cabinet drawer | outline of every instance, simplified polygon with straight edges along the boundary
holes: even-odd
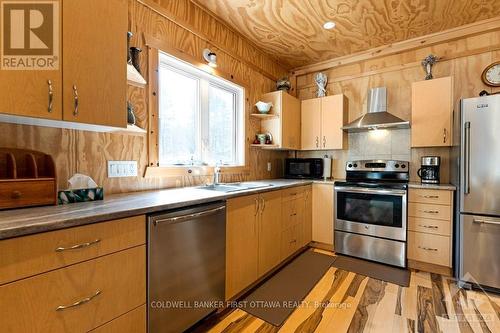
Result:
[[[139,307],[91,331],[91,333],[127,333],[125,332],[134,333],[146,333],[146,307],[147,306],[143,305]]]
[[[97,257],[135,246],[145,244],[145,215],[71,228],[0,241],[0,285],[9,282]]]
[[[430,263],[438,265],[450,267],[450,237],[446,236],[428,234],[410,231],[408,233],[408,259],[412,259],[418,261]]]
[[[282,232],[281,243],[281,255],[282,261],[288,257],[300,248],[301,237],[301,233],[302,223],[291,227],[286,230]]]
[[[445,205],[451,206],[452,202],[452,191],[442,190],[420,189],[409,189],[409,202],[422,203],[436,204]]]
[[[49,179],[45,181],[41,180],[33,181],[4,181],[0,182],[0,209],[22,207],[28,206],[51,205],[56,204],[55,180]]]
[[[291,188],[290,188],[282,190],[282,201],[285,202],[290,200],[294,200],[298,198],[302,198],[304,195],[304,187],[293,187]]]
[[[409,203],[408,208],[408,216],[415,217],[425,218],[446,220],[451,221],[451,207],[449,206],[437,205],[431,204],[413,203]]]
[[[22,280],[0,286],[0,298],[3,304],[2,311],[2,330],[8,332],[86,332],[103,324],[145,303],[146,299],[146,256],[145,245],[126,250]],[[70,306],[78,301],[82,301],[80,305]],[[63,310],[62,306],[69,306]]]
[[[287,201],[282,203],[282,230],[284,230],[299,223],[303,222],[304,218],[304,207],[305,203],[302,199],[293,200]]]
[[[412,231],[449,236],[451,235],[451,222],[448,220],[429,219],[423,218],[413,217],[409,217],[409,230]]]

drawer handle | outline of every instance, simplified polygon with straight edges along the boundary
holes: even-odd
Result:
[[[97,290],[94,294],[90,296],[76,302],[72,304],[68,305],[61,305],[56,308],[56,311],[60,311],[71,308],[79,306],[89,302],[96,297],[101,294],[101,290]]]
[[[438,226],[432,225],[420,225],[418,226],[430,229],[438,229]]]
[[[12,199],[18,199],[22,197],[22,192],[17,190],[13,191],[11,195]]]
[[[436,210],[425,210],[422,212],[432,214],[437,214],[440,212]]]
[[[289,216],[296,216],[297,214],[298,213],[294,213]]]
[[[418,246],[418,248],[429,251],[438,251],[438,249],[436,248],[431,248]]]
[[[492,221],[488,220],[474,219],[473,218],[473,222],[479,224],[485,224],[500,225],[500,222]]]
[[[88,247],[95,244],[99,243],[102,240],[100,239],[95,239],[95,240],[88,242],[71,246],[69,247],[58,247],[54,250],[57,252],[60,252],[68,250],[73,250]]]
[[[421,197],[427,198],[436,199],[440,197],[437,195],[425,195]]]
[[[295,239],[291,241],[290,240],[290,244],[296,243],[298,241]]]

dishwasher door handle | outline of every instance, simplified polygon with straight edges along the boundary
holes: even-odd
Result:
[[[212,215],[226,208],[225,206],[221,206],[216,208],[196,213],[178,216],[164,219],[154,220],[153,222],[155,226],[162,223],[176,223],[196,218]]]

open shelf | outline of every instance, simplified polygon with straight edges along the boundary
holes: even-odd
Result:
[[[253,113],[249,115],[254,118],[263,119],[269,119],[276,118],[279,116],[275,114],[267,114]]]
[[[279,148],[279,145],[273,144],[251,144],[251,147],[265,149],[272,149]]]
[[[128,124],[126,129],[119,129],[115,131],[112,132],[115,133],[120,134],[135,135],[142,135],[147,133],[147,131],[135,125],[132,125]]]
[[[133,65],[129,64],[127,64],[127,83],[130,85],[138,87],[143,88],[145,87],[147,83],[146,81]]]

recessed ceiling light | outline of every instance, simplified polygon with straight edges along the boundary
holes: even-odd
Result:
[[[324,29],[330,30],[334,28],[335,28],[336,24],[334,23],[336,22],[328,21],[324,23],[323,26]]]

